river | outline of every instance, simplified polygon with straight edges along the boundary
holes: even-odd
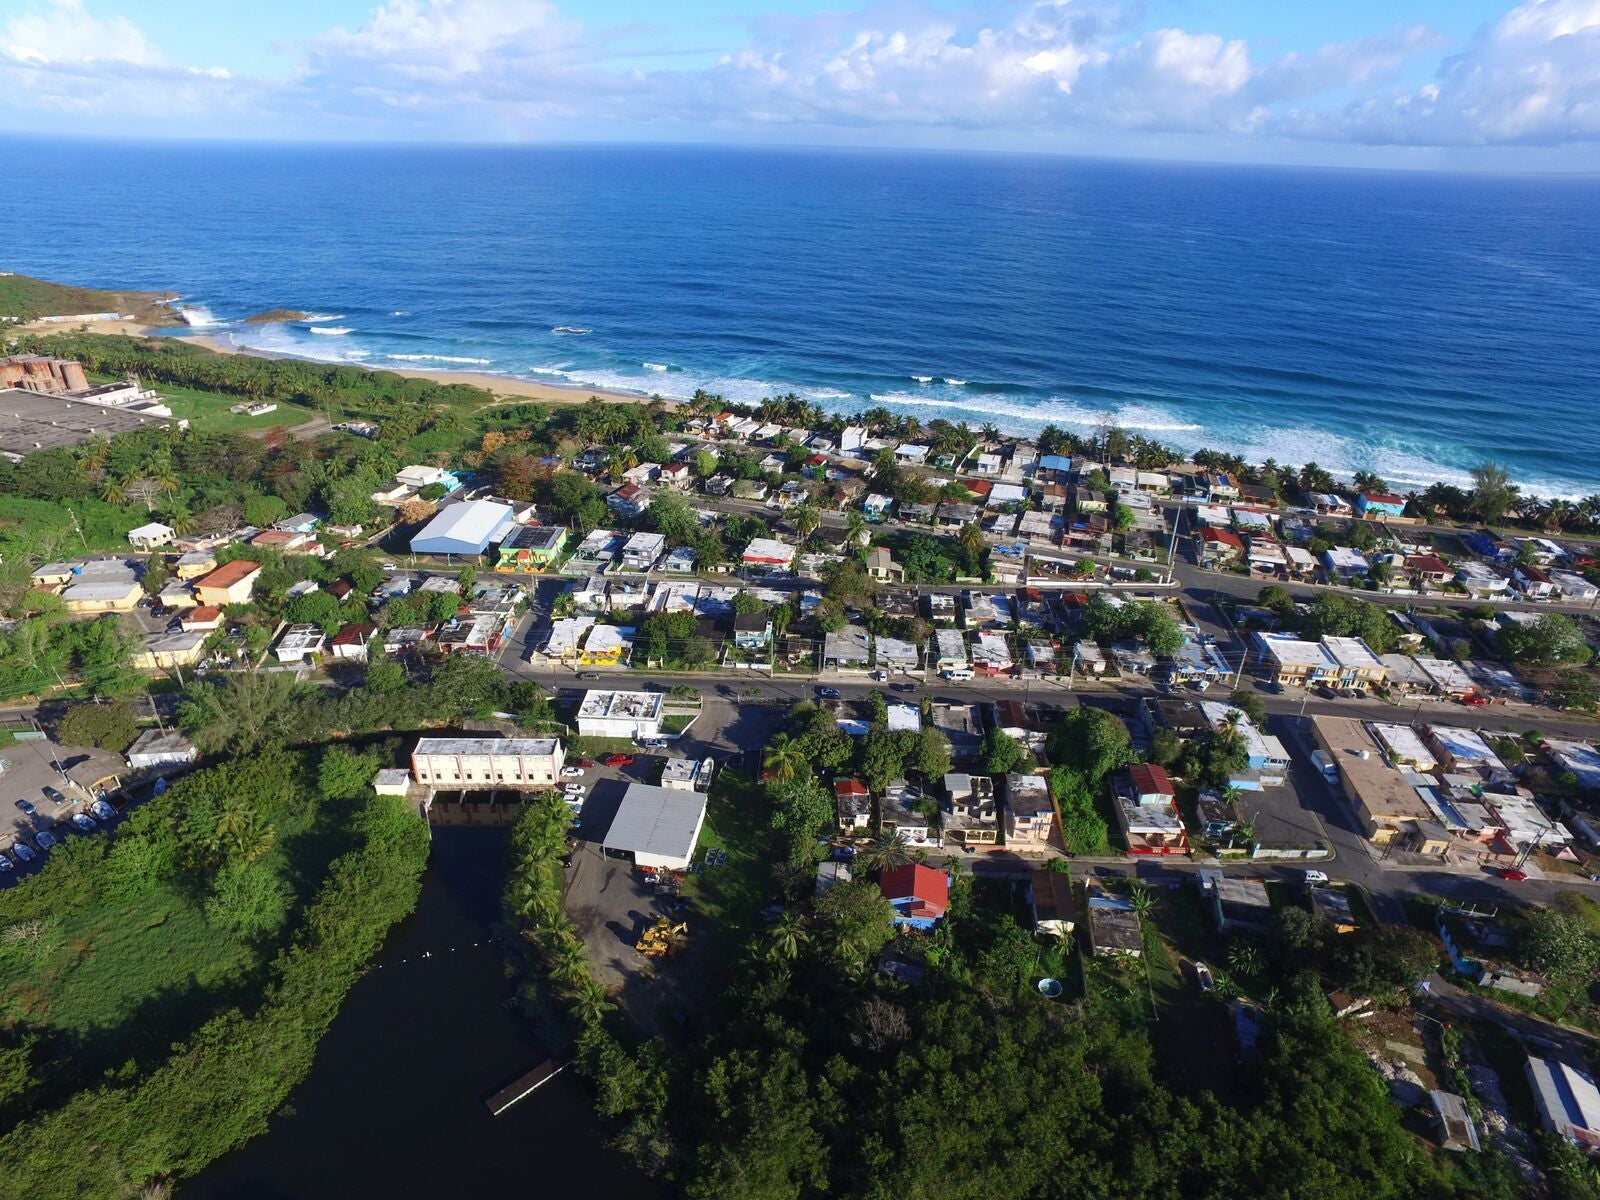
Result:
[[[660,1189],[604,1145],[604,1135],[579,1079],[565,1072],[498,1119],[489,1117],[483,1100],[547,1055],[524,1019],[503,1005],[513,989],[487,936],[497,913],[506,839],[503,829],[436,829],[431,867],[414,914],[394,930],[369,973],[356,984],[319,1048],[313,1069],[266,1134],[215,1165],[181,1192],[186,1200],[301,1200],[352,1196],[417,1197],[563,1194],[576,1188],[624,1200],[656,1200]]]

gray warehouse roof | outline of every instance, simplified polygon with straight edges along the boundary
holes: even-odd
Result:
[[[108,437],[152,426],[164,427],[171,423],[169,418],[158,418],[100,405],[75,401],[65,397],[20,389],[0,389],[0,454],[21,456],[36,450],[83,444],[96,436]]]
[[[689,858],[693,853],[697,832],[707,804],[707,796],[703,793],[669,789],[638,783],[629,785],[604,840],[604,849],[629,851],[664,857]]]

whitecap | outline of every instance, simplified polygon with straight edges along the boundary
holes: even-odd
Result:
[[[944,377],[943,382],[948,385],[952,386],[961,387],[966,385],[968,380],[951,377]]]
[[[327,313],[305,313],[298,318],[298,323],[309,324],[318,324],[332,322],[343,319],[343,314]]]
[[[385,356],[390,359],[399,361],[422,362],[432,361],[455,364],[476,365],[490,365],[493,360],[485,358],[429,354],[422,353],[412,354],[391,353]]]
[[[395,310],[390,312],[390,317],[401,317],[409,315],[408,310]]]
[[[353,329],[349,327],[309,326],[308,330],[311,334],[325,336],[345,336],[352,333]]]
[[[586,327],[570,326],[563,325],[552,328],[551,333],[562,335],[586,335],[592,333],[591,329]]]
[[[914,381],[920,384],[930,384],[934,381],[934,377],[930,375],[913,375],[909,377]]]
[[[646,361],[641,364],[645,369],[656,372],[665,372],[670,369],[668,364]]]
[[[197,304],[175,309],[185,324],[193,328],[213,327],[222,323],[209,308]]]

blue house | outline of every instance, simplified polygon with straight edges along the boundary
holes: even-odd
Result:
[[[1401,497],[1380,493],[1362,493],[1357,496],[1354,506],[1357,514],[1363,518],[1378,516],[1403,516],[1407,501]]]
[[[1050,454],[1039,457],[1037,468],[1039,474],[1054,473],[1064,476],[1070,475],[1072,470],[1072,460],[1068,457],[1059,455]]]
[[[1459,534],[1458,539],[1469,551],[1482,560],[1492,563],[1505,563],[1515,558],[1515,551],[1508,545],[1500,541],[1485,531],[1480,530]]]

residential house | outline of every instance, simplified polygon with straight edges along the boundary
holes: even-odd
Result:
[[[171,670],[194,665],[202,657],[208,634],[201,631],[184,631],[173,634],[158,634],[131,653],[129,661],[132,668],[140,670]]]
[[[1466,1101],[1461,1095],[1435,1088],[1428,1093],[1442,1149],[1454,1152],[1480,1152],[1481,1146],[1478,1132]]]
[[[1413,658],[1414,665],[1426,676],[1435,692],[1439,695],[1452,700],[1459,700],[1475,692],[1476,685],[1459,664],[1452,661],[1416,654]]]
[[[969,664],[965,638],[961,632],[953,629],[939,629],[934,634],[934,666],[937,671],[942,672],[967,668]]]
[[[892,553],[887,547],[875,546],[868,551],[866,561],[867,572],[873,578],[882,581],[902,582],[904,578],[904,568],[895,562]]]
[[[773,497],[771,503],[775,504],[780,510],[787,510],[807,503],[810,499],[810,494],[805,484],[798,480],[788,480],[783,483]]]
[[[868,669],[870,660],[869,634],[864,626],[848,624],[842,628],[825,634],[822,666],[824,671],[864,671]]]
[[[1312,506],[1318,514],[1339,517],[1349,517],[1354,515],[1354,509],[1348,500],[1340,495],[1329,493],[1318,493],[1311,496]]]
[[[250,545],[268,549],[274,549],[284,553],[317,553],[322,548],[313,534],[284,530],[274,528],[260,532],[250,539]]]
[[[1403,696],[1431,693],[1434,686],[1424,671],[1408,656],[1396,652],[1379,656],[1385,668],[1386,686],[1391,692]]]
[[[1344,888],[1328,887],[1314,887],[1309,890],[1313,912],[1316,917],[1323,921],[1337,934],[1354,933],[1358,927],[1348,893]]]
[[[579,664],[587,666],[624,666],[630,659],[633,646],[630,630],[607,624],[596,624],[590,628],[578,656]]]
[[[1600,587],[1578,574],[1568,571],[1550,571],[1549,577],[1563,597],[1572,601],[1590,601],[1600,596]]]
[[[1010,773],[1006,775],[1006,809],[1005,824],[1006,846],[1013,848],[1043,847],[1048,844],[1054,827],[1054,809],[1047,780],[1043,775]]]
[[[272,651],[280,664],[299,664],[323,652],[327,639],[321,628],[315,624],[290,625],[280,637]]]
[[[1364,578],[1370,569],[1368,561],[1360,551],[1350,547],[1332,547],[1322,553],[1322,562],[1325,570],[1330,578],[1346,579]]]
[[[679,491],[688,491],[692,485],[694,477],[692,468],[688,463],[680,461],[672,463],[662,468],[659,477],[661,484]]]
[[[1406,575],[1426,583],[1441,585],[1449,582],[1454,576],[1454,569],[1436,554],[1416,554],[1404,556],[1402,569]]]
[[[1456,578],[1470,596],[1483,599],[1502,597],[1508,594],[1512,585],[1511,580],[1491,567],[1477,561],[1463,561],[1456,565]]]
[[[128,750],[126,756],[130,768],[148,775],[165,774],[197,761],[198,752],[193,743],[182,734],[174,730],[155,729],[142,732]]]
[[[328,642],[329,653],[335,658],[348,661],[366,662],[368,657],[368,643],[377,631],[376,625],[361,623],[349,623],[342,626]]]
[[[628,571],[639,572],[647,572],[653,569],[664,553],[666,540],[664,534],[651,532],[634,533],[624,544],[621,553],[621,568]]]
[[[135,550],[148,551],[169,544],[175,536],[175,531],[170,527],[157,522],[151,522],[128,531],[127,539]]]
[[[659,464],[645,461],[623,472],[621,477],[625,482],[634,484],[641,488],[656,481],[661,469]]]
[[[902,778],[890,782],[880,803],[879,829],[886,835],[897,837],[910,846],[917,848],[940,845],[939,840],[927,814],[918,810],[919,806],[931,803],[925,800],[920,790]]]
[[[1230,565],[1241,560],[1245,553],[1245,545],[1242,539],[1231,530],[1207,526],[1200,531],[1199,557],[1203,566],[1218,567]]]
[[[1011,673],[1015,667],[1007,639],[1004,634],[989,630],[981,630],[975,634],[971,649],[973,669],[983,675],[991,677]]]
[[[1198,481],[1200,489],[1207,499],[1214,502],[1225,502],[1239,499],[1240,493],[1237,479],[1230,474],[1220,472],[1203,474]]]
[[[180,630],[184,632],[212,632],[221,627],[223,622],[223,614],[220,608],[212,606],[198,606],[178,618]]]
[[[921,668],[921,662],[917,647],[909,642],[884,635],[875,635],[873,643],[874,647],[874,660],[878,669],[889,672],[910,673]]]
[[[1128,853],[1135,855],[1167,855],[1188,853],[1187,834],[1175,802],[1175,790],[1163,768],[1153,764],[1136,764],[1115,778],[1113,785],[1118,819],[1128,845]]]
[[[894,910],[893,925],[922,930],[931,929],[946,912],[949,898],[949,877],[942,872],[919,862],[882,870],[879,877],[879,888]]]
[[[239,559],[225,564],[209,574],[195,581],[194,591],[198,604],[222,607],[232,604],[248,603],[252,597],[253,589],[262,569],[261,564],[249,560]]]
[[[862,502],[862,510],[865,517],[869,522],[881,522],[887,518],[893,505],[892,497],[881,494],[873,493],[866,496]]]
[[[609,509],[619,517],[625,519],[636,519],[649,507],[650,496],[636,484],[630,482],[622,485],[606,497],[606,502]]]
[[[1527,600],[1534,601],[1552,599],[1559,590],[1551,577],[1542,567],[1531,565],[1518,565],[1513,568],[1511,584]]]
[[[773,633],[773,624],[770,615],[765,612],[752,612],[733,615],[734,644],[738,649],[749,651],[763,650],[771,644]]]
[[[872,808],[870,791],[859,779],[848,778],[836,781],[833,785],[836,817],[839,830],[846,834],[853,834],[870,826]]]
[[[1060,937],[1071,934],[1077,922],[1077,905],[1073,890],[1071,876],[1064,872],[1052,870],[1034,870],[1030,880],[1030,898],[1036,931]]]
[[[67,612],[76,615],[82,615],[129,612],[135,609],[144,592],[133,572],[121,564],[113,564],[117,569],[86,571],[60,593]]]
[[[953,772],[944,776],[943,784],[947,799],[943,806],[945,839],[965,849],[988,850],[997,847],[999,834],[999,824],[992,778],[985,776],[976,776],[963,772]]]
[[[213,549],[194,549],[183,554],[178,558],[174,567],[174,575],[180,581],[186,582],[204,575],[216,568],[216,555]]]
[[[662,571],[675,574],[694,574],[696,559],[696,551],[690,546],[681,546],[670,551],[660,565]]]

